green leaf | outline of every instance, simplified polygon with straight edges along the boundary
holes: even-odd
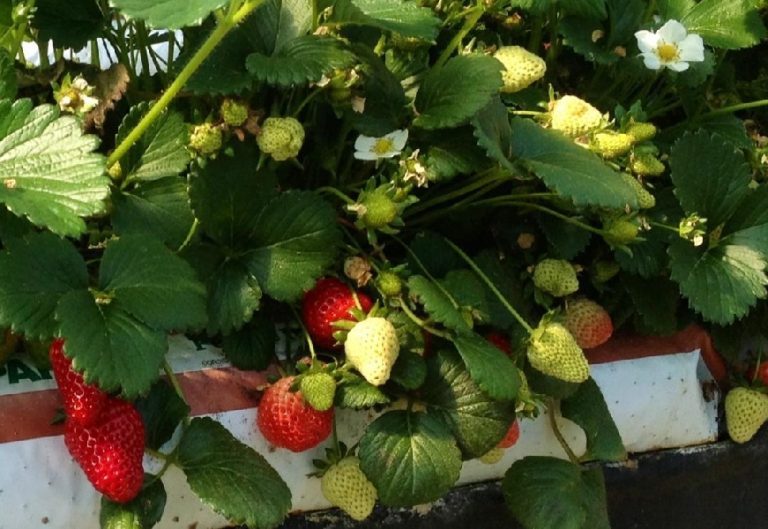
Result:
[[[408,262],[411,272],[422,274],[426,273],[436,277],[441,277],[445,275],[451,270],[465,266],[464,262],[447,244],[444,237],[434,232],[425,231],[417,234],[408,245],[414,255],[408,254]]]
[[[184,241],[194,221],[194,216],[190,207],[186,182],[180,177],[170,177],[140,184],[128,193],[117,192],[112,195],[113,204],[112,223],[115,232],[121,235],[134,234],[142,234],[151,236],[164,242],[172,248],[178,248]]]
[[[504,437],[515,417],[514,402],[502,402],[492,399],[473,381],[460,357],[455,352],[441,351],[427,360],[428,374],[422,397],[430,412],[441,418],[451,429],[466,460],[483,455],[496,446]]]
[[[185,473],[191,489],[209,506],[235,524],[245,524],[256,529],[276,527],[284,519],[291,507],[291,492],[280,476],[261,455],[232,436],[222,425],[210,418],[194,418],[182,436],[178,449],[178,463]]]
[[[15,216],[4,207],[0,205],[0,242],[13,238],[19,238],[36,231],[33,225],[23,218]]]
[[[401,351],[392,369],[390,380],[409,390],[415,390],[422,386],[425,380],[427,372],[427,367],[423,357],[420,355],[410,351]]]
[[[487,105],[499,91],[502,85],[501,71],[503,67],[500,62],[490,56],[478,55],[463,55],[452,58],[441,67],[436,67],[431,70],[422,83],[415,100],[415,107],[418,114],[413,124],[424,129],[435,129],[453,127],[466,122]]]
[[[194,270],[184,260],[177,256],[158,240],[136,235],[128,235],[109,243],[103,257],[100,268],[99,283],[100,289],[119,300],[120,307],[153,328],[168,331],[182,331],[201,327],[206,322],[205,289],[197,279]]]
[[[89,41],[100,35],[104,22],[104,16],[96,0],[73,0],[65,3],[58,0],[38,0],[35,4],[33,26],[38,29],[38,37],[42,43],[52,39],[55,47],[60,48],[70,47],[76,49],[83,47]]]
[[[112,392],[121,389],[124,397],[133,398],[147,391],[157,378],[167,348],[166,333],[149,327],[136,319],[115,299],[108,303],[98,303],[88,290],[75,290],[61,297],[56,309],[56,318],[59,322],[61,336],[66,339],[68,354],[72,355],[75,368],[82,371],[87,382],[96,383],[105,391]]]
[[[551,256],[567,260],[571,260],[575,258],[586,249],[592,238],[592,233],[579,227],[551,216],[542,214],[535,217],[544,234],[549,244]]]
[[[378,387],[369,383],[364,379],[352,373],[347,372],[339,385],[338,383],[335,398],[336,405],[343,408],[360,409],[367,409],[379,404],[388,404],[390,400]]]
[[[587,450],[583,458],[587,460],[620,461],[627,459],[627,453],[618,430],[605,402],[602,392],[593,379],[589,378],[586,382],[580,384],[576,393],[561,402],[561,412],[564,417],[571,420],[577,424],[585,431],[587,439]]]
[[[360,441],[359,454],[362,470],[377,489],[381,503],[390,506],[409,506],[434,501],[447,492],[457,481],[461,467],[461,453],[446,425],[436,417],[425,413],[411,413],[404,411],[389,411],[369,425]]]
[[[502,483],[502,490],[507,504],[515,518],[527,529],[610,529],[605,502],[605,493],[602,471],[599,467],[584,471],[578,466],[566,461],[550,457],[530,456],[514,463],[507,472]]]
[[[564,3],[562,7],[565,12],[570,13],[577,14],[583,17],[592,19],[601,20],[607,16],[606,0],[569,0],[568,2]]]
[[[423,276],[419,275],[413,275],[408,280],[409,295],[422,304],[432,319],[442,324],[448,328],[461,333],[470,332],[470,327],[463,317],[455,300],[450,297],[446,290]]]
[[[485,154],[475,143],[471,128],[467,127],[454,128],[456,129],[441,130],[427,136],[425,140],[429,145],[422,160],[427,169],[430,181],[446,181],[460,174],[469,174],[481,171],[490,165],[490,161]]]
[[[576,393],[580,384],[564,381],[544,374],[534,368],[530,368],[525,371],[526,378],[532,391],[536,393],[542,394],[554,397],[558,399],[565,399]]]
[[[298,191],[289,191],[278,196],[268,203],[259,216],[257,222],[258,230],[251,236],[255,248],[246,253],[248,272],[255,276],[265,293],[279,301],[294,301],[314,285],[315,281],[334,260],[341,242],[336,222],[336,212],[328,203],[312,192]]]
[[[222,346],[224,353],[234,366],[243,370],[265,370],[274,359],[277,336],[274,322],[265,314],[258,312],[254,316],[250,323],[239,330],[224,336]]]
[[[56,306],[60,298],[71,290],[87,288],[88,284],[88,275],[85,263],[77,250],[72,244],[49,233],[42,233],[27,236],[23,239],[4,239],[5,249],[0,255],[0,277],[7,279],[0,282],[0,327],[11,327],[15,332],[34,338],[43,339],[55,336],[56,324],[54,317]]]
[[[0,100],[5,99],[11,99],[15,98],[17,91],[17,84],[16,73],[13,60],[10,56],[4,49],[0,49]]]
[[[258,40],[261,49],[269,56],[294,39],[306,33],[311,29],[312,19],[312,8],[310,0],[267,0],[259,10],[255,21],[255,30],[250,38]]]
[[[146,474],[145,479],[145,486],[136,498],[127,503],[122,504],[113,502],[103,496],[101,500],[100,523],[100,529],[152,529],[160,520],[164,511],[167,497],[162,481],[154,476]],[[152,480],[150,485],[146,486],[147,480]]]
[[[440,283],[458,303],[462,311],[469,314],[474,320],[484,324],[489,324],[493,310],[497,307],[491,303],[491,298],[496,299],[487,287],[473,271],[463,269],[450,271]]]
[[[517,394],[521,383],[520,375],[514,363],[508,356],[482,337],[475,333],[455,336],[453,342],[467,367],[472,378],[489,396],[497,400],[513,400]]]
[[[109,191],[109,180],[104,173],[104,156],[93,152],[99,143],[95,136],[83,135],[78,121],[73,117],[59,117],[58,108],[46,104],[33,109],[30,100],[20,100],[15,102],[0,101],[0,193],[0,199],[14,214],[27,217],[30,221],[59,235],[76,236],[85,231],[85,222],[80,218],[103,212]]]
[[[277,183],[273,174],[265,171],[256,172],[259,156],[255,141],[248,144],[236,145],[231,155],[223,153],[214,160],[209,160],[204,167],[194,167],[190,176],[189,187],[189,196],[192,208],[205,233],[219,243],[234,249],[248,248],[249,239],[253,232],[259,229],[257,222],[260,214],[268,202],[277,195]]]
[[[441,22],[429,8],[421,7],[417,2],[409,0],[340,0],[335,3],[331,20],[334,22],[364,25],[398,33],[406,37],[413,37],[428,41],[434,41],[437,36]]]
[[[618,172],[610,168],[595,155],[556,131],[545,129],[528,119],[514,118],[512,122],[512,147],[514,155],[524,163],[552,189],[578,206],[600,206],[609,208],[622,209],[627,205],[633,208],[637,208],[636,195],[632,188],[622,180]]]
[[[136,400],[135,405],[142,417],[145,427],[146,446],[151,449],[156,450],[170,440],[178,425],[190,413],[190,408],[174,390],[168,382],[163,379],[154,384],[148,394]]]
[[[691,124],[691,128],[700,128],[715,134],[719,135],[724,139],[740,149],[751,149],[753,145],[752,141],[748,134],[743,120],[732,114],[722,114],[709,117],[705,116],[696,120]]]
[[[145,20],[154,27],[175,29],[192,24],[205,17],[214,10],[226,4],[226,0],[116,0],[112,3],[125,15],[134,18]]]
[[[366,103],[364,112],[360,113],[350,110],[349,114],[356,130],[363,134],[374,137],[379,137],[401,127],[406,115],[408,104],[403,88],[400,82],[385,65],[380,58],[365,46],[359,45],[353,47],[353,51],[363,60],[362,76],[365,80],[364,89]]]
[[[671,178],[675,186],[675,194],[686,213],[690,214],[694,212],[707,219],[708,226],[713,229],[724,223],[738,209],[740,201],[747,195],[751,173],[742,153],[720,137],[703,131],[695,134],[687,133],[673,146],[670,159],[671,171]]]
[[[342,41],[336,38],[307,35],[292,40],[286,44],[273,55],[269,56],[258,52],[251,53],[246,60],[246,67],[255,80],[268,84],[286,87],[306,84],[319,81],[323,75],[335,69],[342,69],[350,67],[355,61],[355,55],[345,47]]]
[[[626,288],[632,301],[636,312],[640,317],[644,327],[657,335],[670,335],[677,329],[677,310],[680,298],[680,291],[675,283],[664,277],[654,277],[650,279],[628,275],[624,275],[621,280],[622,285]]]
[[[510,170],[515,170],[515,165],[511,162],[512,154],[512,131],[509,120],[508,108],[498,98],[494,98],[489,104],[476,115],[472,121],[478,145],[484,149],[491,158],[498,162],[503,167]]]
[[[689,32],[699,34],[708,45],[728,49],[736,49],[752,46],[760,42],[768,33],[755,4],[754,0],[703,0],[697,4],[682,18],[681,22]]]
[[[669,247],[671,278],[679,284],[681,293],[689,300],[689,306],[698,312],[708,321],[722,325],[726,325],[746,315],[759,299],[766,298],[766,290],[765,286],[768,282],[765,272],[766,262],[765,254],[755,249],[754,245],[744,245],[751,240],[745,237],[742,244],[721,244],[711,249],[703,250],[695,247],[687,241],[677,239]]]
[[[486,250],[474,257],[476,263],[506,299],[526,321],[533,321],[538,315],[538,309],[524,291],[519,267],[523,263],[516,263],[511,259],[500,259],[497,253],[493,250]],[[526,332],[484,283],[485,295],[491,308],[489,324],[499,329],[517,328],[521,332]]]
[[[189,138],[188,129],[180,113],[165,111],[151,125],[120,161],[123,178],[134,180],[157,180],[165,177],[176,176],[185,170],[191,158],[186,148]],[[131,132],[149,109],[150,103],[143,103],[132,108],[123,120],[118,131],[116,141],[117,145]]]
[[[696,6],[696,0],[657,0],[657,6],[660,14],[663,20],[670,20],[668,19],[681,20]]]

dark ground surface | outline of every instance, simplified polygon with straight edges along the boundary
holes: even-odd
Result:
[[[743,446],[726,441],[694,448],[662,451],[633,457],[629,466],[605,466],[605,474],[612,529],[768,529],[768,432],[764,431],[756,439]],[[282,529],[520,529],[507,512],[498,482],[487,482],[456,489],[427,509],[419,511],[408,509],[390,509],[378,506],[370,519],[357,524],[337,509],[292,516],[282,525]]]

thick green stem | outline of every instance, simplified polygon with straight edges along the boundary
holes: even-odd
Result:
[[[551,427],[556,438],[571,462],[575,464],[579,464],[579,460],[564,438],[557,424],[556,418],[555,399],[549,399],[547,405],[547,410],[549,417]]]
[[[176,96],[187,82],[223,39],[234,27],[248,16],[251,12],[262,4],[265,0],[246,0],[239,8],[230,10],[226,17],[222,19],[215,29],[186,65],[161,97],[130,133],[117,147],[108,158],[107,164],[108,168],[121,159],[146,131]]]
[[[508,311],[529,334],[533,333],[533,329],[525,320],[514,308],[507,300],[505,296],[500,292],[496,286],[490,279],[468,255],[464,251],[446,237],[445,241],[472,269],[488,287],[494,294]]]
[[[713,110],[702,115],[701,117],[710,117],[724,114],[728,114],[733,112],[768,106],[768,99],[759,100],[723,107]]]
[[[469,32],[473,29],[480,19],[484,11],[482,4],[470,9],[465,13],[466,17],[465,21],[462,27],[454,36],[448,44],[443,50],[436,62],[434,67],[439,68],[444,65]]]
[[[182,389],[177,378],[170,365],[166,360],[163,364],[163,370],[167,377],[169,382],[177,394],[185,403],[187,402]]]

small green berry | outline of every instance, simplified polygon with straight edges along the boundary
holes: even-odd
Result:
[[[361,219],[365,226],[372,229],[376,229],[384,227],[397,218],[398,213],[397,206],[384,190],[376,190],[366,196],[362,202],[362,211]]]
[[[194,127],[189,142],[189,147],[194,151],[203,156],[209,156],[216,153],[221,148],[223,141],[222,132],[218,127],[210,123],[204,123]]]
[[[403,283],[399,276],[395,273],[390,271],[382,271],[378,276],[376,283],[384,296],[391,297],[395,297],[401,294]]]
[[[317,372],[306,375],[301,379],[299,388],[306,402],[313,408],[318,411],[328,411],[333,405],[336,387],[336,381],[329,373],[321,372]]]
[[[283,161],[297,156],[303,144],[305,133],[303,127],[299,121],[291,117],[271,117],[266,119],[257,138],[257,143],[262,152],[270,155],[275,161]]]
[[[226,124],[233,127],[240,127],[248,118],[248,106],[240,102],[230,99],[226,99],[221,103],[220,112],[221,117]]]

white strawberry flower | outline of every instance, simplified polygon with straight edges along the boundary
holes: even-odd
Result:
[[[688,70],[690,62],[700,62],[704,60],[704,46],[702,38],[696,34],[689,34],[684,26],[676,20],[669,20],[655,32],[645,30],[637,31],[635,35],[645,66],[653,70],[659,70],[665,67],[677,72]]]
[[[389,133],[382,137],[370,137],[361,134],[354,143],[355,150],[354,157],[361,160],[376,160],[384,158],[391,158],[399,155],[407,142],[408,134],[408,129],[401,129]]]

